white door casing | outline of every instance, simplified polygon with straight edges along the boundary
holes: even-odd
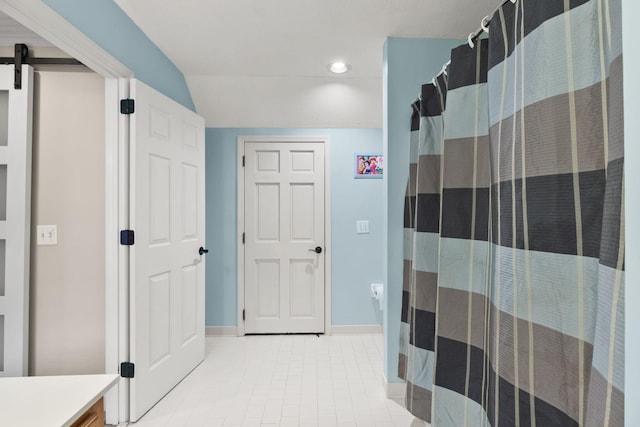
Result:
[[[21,89],[14,89],[14,65],[0,65],[0,116],[0,163],[0,376],[26,376],[28,372],[29,279],[31,196],[32,128],[33,90],[33,68],[24,64],[21,69]]]
[[[244,231],[245,235],[244,256],[244,279],[245,333],[324,333],[325,327],[325,144],[321,142],[292,142],[246,142],[244,146],[245,163],[244,172]],[[315,247],[321,248],[321,254],[314,251]]]
[[[137,80],[131,80],[130,96],[135,100],[135,112],[131,117],[130,225],[135,232],[135,244],[131,246],[130,261],[130,317],[131,327],[130,350],[131,362],[135,363],[135,377],[130,380],[130,421],[136,421],[204,359],[204,303],[205,259],[198,253],[199,247],[204,246],[205,232],[204,120],[196,114]]]

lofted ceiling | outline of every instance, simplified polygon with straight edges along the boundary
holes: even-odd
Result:
[[[350,78],[380,78],[382,71],[382,46],[386,37],[464,38],[479,25],[480,19],[496,6],[497,0],[195,0],[115,0],[118,4],[136,23],[178,66],[187,76],[215,75],[290,76],[323,77],[329,75],[325,65],[336,59],[344,59],[353,65]]]
[[[382,127],[382,69],[383,43],[388,36],[433,38],[465,38],[477,28],[481,19],[496,6],[497,0],[182,0],[114,0],[175,64],[185,76],[198,112],[205,117],[209,127]],[[346,61],[352,68],[348,74],[336,76],[327,71],[327,65],[334,60]]]
[[[497,0],[187,0],[178,2],[171,0],[114,0],[183,73],[198,112],[211,127],[382,128],[382,52],[386,37],[438,38],[464,38],[479,25],[480,19],[496,6]],[[16,43],[25,43],[31,47],[50,48],[50,43],[0,12],[0,46],[3,52]],[[327,68],[328,64],[338,59],[351,65],[351,70],[343,75],[332,75]]]

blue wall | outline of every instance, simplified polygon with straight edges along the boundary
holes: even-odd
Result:
[[[386,167],[385,192],[386,196],[384,218],[387,227],[385,231],[384,274],[386,278],[386,293],[384,317],[385,344],[384,351],[384,375],[388,382],[400,382],[397,373],[402,292],[403,266],[403,211],[405,190],[408,176],[411,103],[418,97],[422,83],[427,83],[441,70],[444,63],[450,59],[450,50],[464,42],[460,40],[446,39],[422,39],[388,38],[385,43],[383,54],[383,100],[384,116],[383,139]]]
[[[134,72],[135,77],[188,108],[195,111],[194,105],[183,75],[179,69],[164,54],[120,8],[113,0],[44,0],[42,1],[127,67]]]
[[[383,243],[383,180],[375,179],[365,180],[353,178],[355,152],[382,152],[382,131],[378,129],[261,129],[207,128],[206,133],[206,153],[207,245],[211,252],[207,260],[206,309],[206,325],[211,326],[236,326],[237,322],[237,136],[329,136],[329,146],[331,206],[332,273],[331,277],[332,293],[332,325],[365,325],[382,323],[382,316],[376,300],[370,297],[370,283],[383,281],[382,263]],[[369,220],[370,234],[356,234],[356,220]]]

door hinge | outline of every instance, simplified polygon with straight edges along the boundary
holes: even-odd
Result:
[[[242,235],[242,243],[245,244],[245,232],[243,232]]]
[[[129,362],[122,362],[120,366],[120,376],[124,378],[134,378],[135,365],[133,363]]]
[[[120,113],[122,114],[129,115],[134,113],[135,107],[135,101],[132,99],[122,99],[120,102]]]
[[[134,245],[135,241],[135,235],[134,230],[121,230],[120,233],[120,244],[123,245],[129,246]]]
[[[242,166],[245,167],[245,164],[246,158],[243,154],[242,159]]]
[[[243,309],[242,314],[242,320],[245,321],[245,309]]]

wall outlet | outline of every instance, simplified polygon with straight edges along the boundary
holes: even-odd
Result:
[[[368,234],[369,232],[369,221],[367,220],[360,220],[356,221],[356,228],[357,234]]]
[[[37,245],[57,245],[57,225],[37,225]]]

